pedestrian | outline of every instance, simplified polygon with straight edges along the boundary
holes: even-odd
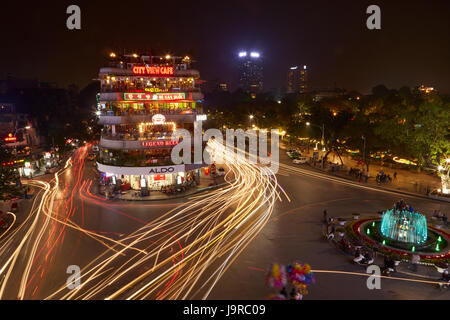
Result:
[[[426,195],[429,196],[430,192],[430,186],[428,185],[426,189]]]
[[[394,178],[395,181],[397,177],[397,172],[394,172],[393,176]]]
[[[416,254],[413,254],[411,258],[411,267],[412,271],[417,272],[418,268],[418,264],[420,261],[420,255]]]
[[[325,224],[327,221],[327,210],[324,210],[323,213],[323,220]]]
[[[444,213],[442,217],[442,221],[444,222],[444,225],[447,225],[447,221],[448,219],[445,213]]]

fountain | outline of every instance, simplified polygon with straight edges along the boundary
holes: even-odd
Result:
[[[423,215],[416,212],[412,212],[405,210],[396,210],[392,209],[386,211],[383,215],[380,227],[381,234],[385,237],[396,241],[419,245],[425,243],[428,237],[426,217]]]

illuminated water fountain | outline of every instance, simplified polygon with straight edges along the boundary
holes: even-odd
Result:
[[[385,237],[396,241],[420,245],[426,242],[428,235],[426,217],[423,215],[416,212],[412,212],[405,210],[387,210],[383,215],[380,228],[381,234]]]

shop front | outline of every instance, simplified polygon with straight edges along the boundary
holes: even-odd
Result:
[[[192,169],[188,168],[184,165],[162,166],[156,167],[121,167],[105,165],[97,162],[98,170],[103,174],[101,174],[104,184],[114,184],[120,186],[124,190],[132,189],[133,190],[141,190],[145,189],[150,191],[159,190],[164,187],[183,185],[184,183],[192,181],[197,181],[200,174],[200,169]]]

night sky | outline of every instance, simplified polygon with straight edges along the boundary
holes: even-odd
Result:
[[[61,86],[73,83],[83,86],[96,76],[108,53],[112,51],[147,52],[150,47],[154,55],[170,53],[179,55],[190,54],[198,62],[196,66],[204,80],[220,79],[235,87],[237,75],[237,53],[241,50],[259,50],[264,58],[264,89],[268,90],[285,86],[286,71],[290,66],[307,64],[310,72],[310,86],[318,88],[335,86],[367,93],[373,86],[382,83],[391,88],[423,84],[433,86],[445,93],[450,93],[450,0],[407,1],[403,0],[377,1],[354,0],[304,1],[215,1],[73,1],[3,1],[0,5],[0,79],[8,73],[16,76],[37,78],[41,81],[54,82]],[[81,7],[81,30],[67,30],[66,25],[66,7],[74,3]],[[366,7],[374,3],[381,7],[381,30],[367,30],[366,25]]]

